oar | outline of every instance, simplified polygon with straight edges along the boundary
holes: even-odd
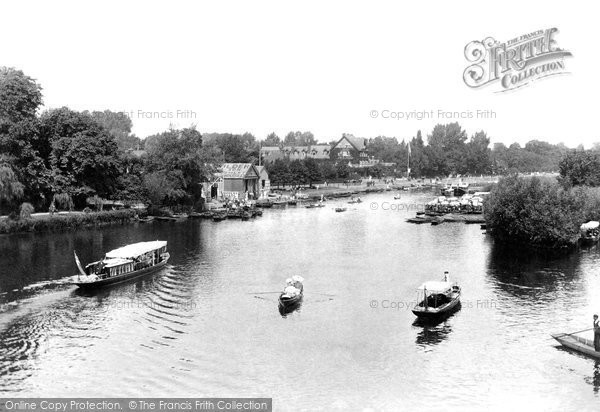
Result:
[[[595,329],[592,327],[587,329],[575,332],[570,333],[566,333],[559,335],[555,336],[558,337],[567,336],[584,332],[589,331]]]
[[[270,291],[266,292],[248,292],[247,294],[257,295],[262,294],[268,294],[281,293],[281,291]]]

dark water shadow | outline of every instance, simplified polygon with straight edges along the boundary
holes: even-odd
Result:
[[[573,282],[580,274],[581,256],[584,251],[576,250],[571,252],[546,250],[528,249],[518,245],[512,245],[492,243],[487,264],[487,272],[500,289],[512,295],[531,299],[549,297],[562,285]]]
[[[416,340],[416,344],[423,347],[432,346],[436,345],[447,339],[452,331],[452,326],[451,319],[461,308],[461,302],[450,312],[441,317],[430,319],[418,318],[413,322],[412,326],[421,330],[417,333]]]

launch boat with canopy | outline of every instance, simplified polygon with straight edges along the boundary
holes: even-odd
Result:
[[[412,311],[419,319],[435,319],[442,318],[449,315],[458,308],[460,301],[461,288],[456,284],[452,284],[449,280],[449,276],[446,271],[443,281],[429,281],[424,283],[418,288],[419,298],[419,303],[416,304]]]
[[[170,256],[166,250],[167,241],[158,241],[141,242],[128,245],[122,247],[108,252],[103,259],[89,264],[83,268],[75,252],[75,259],[79,272],[73,283],[81,288],[90,289],[121,282],[154,272],[165,266]]]

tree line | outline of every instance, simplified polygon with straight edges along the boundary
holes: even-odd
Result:
[[[142,139],[132,133],[132,121],[126,114],[109,111],[77,111],[64,107],[40,112],[43,103],[42,86],[18,69],[0,67],[0,213],[18,213],[22,202],[29,205],[24,211],[79,208],[100,205],[100,199],[149,202],[157,206],[195,206],[202,202],[201,184],[212,179],[223,162],[259,163],[260,146],[306,146],[318,143],[311,131],[291,131],[282,138],[271,132],[262,142],[251,134],[211,133],[200,134],[194,127],[168,130]],[[409,147],[411,177],[439,177],[453,175],[543,171],[558,170],[560,160],[569,152],[565,146],[533,140],[524,146],[496,144],[490,149],[490,139],[482,130],[469,137],[458,123],[437,124],[425,139],[419,130],[413,138],[399,141],[396,137],[379,136],[368,140],[369,157],[396,164],[390,169],[377,165],[359,171],[334,158],[324,161],[309,159],[294,161],[280,160],[267,165],[274,184],[310,183],[322,180],[354,179],[367,174],[376,177],[392,174],[402,175],[407,168]]]

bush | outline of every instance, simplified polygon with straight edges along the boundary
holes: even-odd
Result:
[[[27,219],[31,218],[31,216],[34,211],[34,207],[29,203],[26,202],[21,205],[20,210],[20,219],[24,220]]]
[[[123,224],[132,221],[136,216],[136,211],[131,209],[102,212],[93,212],[85,214],[77,213],[65,215],[41,216],[28,219],[15,221],[7,219],[0,220],[0,234],[4,234],[22,232],[60,231],[89,226],[102,225],[117,223]]]
[[[503,179],[493,188],[489,197],[484,204],[484,210],[487,227],[491,232],[493,237],[502,241],[519,243],[544,248],[569,248],[575,246],[578,242],[580,225],[589,220],[597,220],[600,216],[600,192],[594,189],[587,188],[563,189],[556,180],[540,179],[536,177],[530,178],[522,178],[514,175]]]

